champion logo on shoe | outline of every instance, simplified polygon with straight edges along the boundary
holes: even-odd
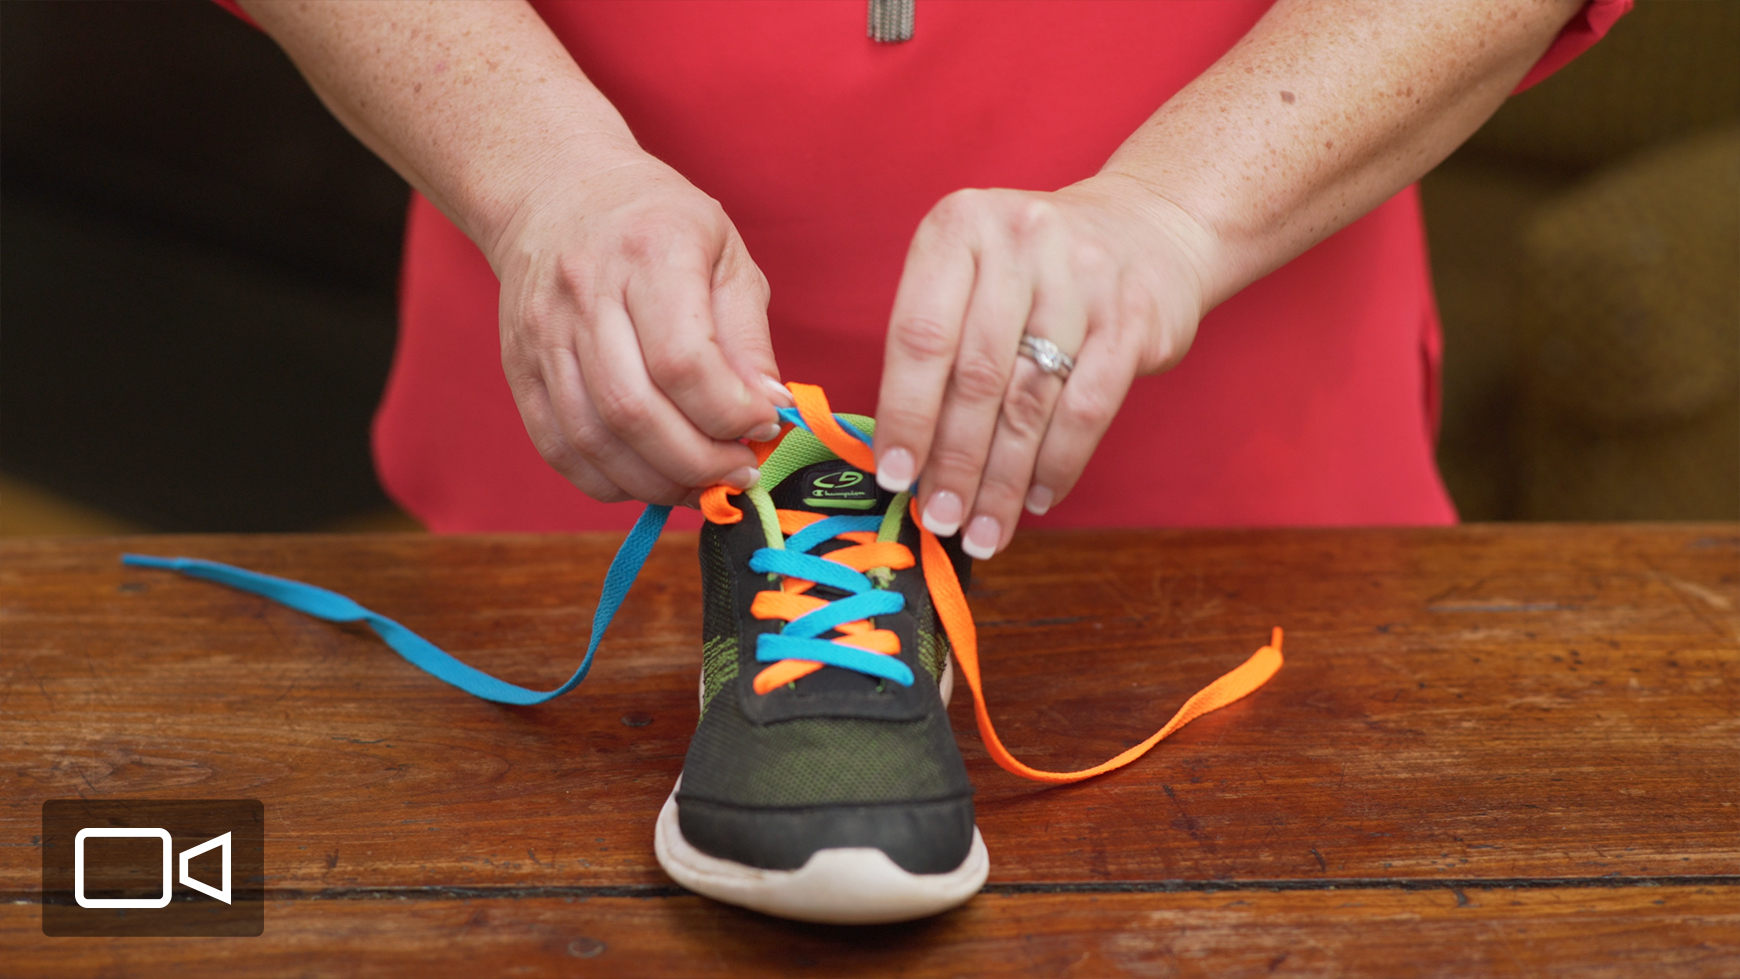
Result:
[[[933,914],[967,901],[987,879],[988,853],[973,820],[972,791],[944,709],[955,668],[967,680],[982,741],[991,758],[1014,775],[1055,784],[1080,781],[1133,762],[1182,725],[1258,690],[1281,667],[1281,629],[1248,660],[1191,697],[1159,732],[1104,763],[1074,772],[1039,771],[1015,759],[996,735],[981,687],[976,631],[961,585],[971,562],[913,519],[909,494],[889,494],[875,486],[869,418],[833,414],[819,387],[790,384],[798,408],[780,410],[785,425],[773,442],[753,444],[763,478],[746,492],[719,485],[701,494],[704,601],[700,722],[679,780],[655,823],[655,855],[674,880],[704,895],[783,917],[838,923],[891,922]],[[493,702],[539,704],[578,686],[588,672],[601,638],[661,532],[670,508],[649,505],[622,545],[605,578],[585,656],[572,677],[552,691],[536,691],[502,681],[455,659],[399,623],[326,589],[208,561],[124,555],[128,565],[170,569],[261,595],[328,621],[364,621],[406,660],[454,686]]]
[[[812,508],[864,511],[874,508],[878,501],[878,488],[872,477],[862,471],[843,463],[821,467],[806,473],[803,478],[803,502]]]

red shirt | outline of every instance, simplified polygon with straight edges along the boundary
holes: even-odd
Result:
[[[538,3],[534,5],[589,77],[621,111],[640,143],[723,204],[770,283],[772,342],[785,379],[823,384],[837,411],[874,411],[886,324],[908,243],[920,220],[943,195],[965,186],[1052,190],[1089,176],[1159,105],[1221,57],[1267,9],[1266,0],[1148,3],[993,3],[920,0],[912,41],[877,45],[866,38],[864,1]],[[1210,313],[1182,365],[1167,374],[1139,379],[1076,489],[1045,518],[1023,517],[1023,526],[1105,526],[1454,523],[1455,513],[1433,463],[1440,339],[1416,188],[1411,187]],[[373,433],[377,465],[388,493],[437,532],[626,529],[640,505],[595,503],[546,465],[528,440],[499,363],[496,279],[476,248],[421,196],[412,201],[404,260],[399,348]],[[1585,7],[1524,83],[1531,84],[1587,47],[1631,4],[1618,0]],[[679,509],[674,526],[698,526],[698,517]]]

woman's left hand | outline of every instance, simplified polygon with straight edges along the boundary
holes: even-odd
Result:
[[[1204,226],[1131,176],[1108,172],[1053,193],[1006,190],[962,190],[942,199],[921,223],[908,254],[888,333],[875,436],[879,483],[890,490],[905,490],[919,476],[914,499],[925,526],[941,537],[963,529],[963,548],[974,557],[988,558],[1008,544],[1023,508],[1041,515],[1069,494],[1136,377],[1175,366],[1190,347],[1203,309],[1205,265],[1214,247]],[[1066,380],[1019,353],[1023,334],[1047,340],[1075,360]]]
[[[1009,542],[1022,507],[1042,514],[1071,491],[1137,375],[1170,369],[1186,354],[1204,312],[1308,249],[1420,178],[1485,121],[1585,3],[1579,0],[1406,5],[1375,0],[1334,4],[1277,0],[1237,45],[1164,104],[1115,152],[1098,175],[1054,193],[970,189],[947,196],[922,222],[909,252],[889,331],[875,442],[879,483],[900,490],[918,476],[917,503],[924,524],[940,536],[964,529],[963,549],[987,558]],[[1023,333],[1049,340],[1076,361],[1065,381],[1018,354]]]

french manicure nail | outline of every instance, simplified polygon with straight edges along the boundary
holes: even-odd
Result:
[[[771,422],[753,429],[746,437],[751,441],[758,442],[769,442],[778,436],[781,426],[776,422]]]
[[[926,528],[939,537],[948,537],[954,535],[959,529],[962,518],[962,504],[960,498],[952,492],[944,490],[933,494],[923,513],[923,522]]]
[[[763,374],[762,377],[764,386],[778,407],[795,407],[795,400],[788,388],[778,380],[769,375]]]
[[[754,485],[759,479],[760,474],[758,469],[754,467],[744,467],[729,474],[723,478],[721,482],[737,490],[745,490]]]
[[[980,560],[987,560],[994,555],[1001,536],[1000,524],[995,518],[987,515],[981,515],[971,521],[961,543],[962,550],[971,557]]]
[[[1055,498],[1053,491],[1043,485],[1034,485],[1029,490],[1026,496],[1025,505],[1026,510],[1036,516],[1044,515],[1053,505]]]
[[[880,487],[890,492],[899,493],[910,489],[915,475],[913,457],[907,450],[900,448],[890,448],[883,453],[877,464],[877,482]]]

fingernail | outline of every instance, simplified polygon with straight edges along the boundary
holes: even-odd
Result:
[[[747,437],[750,441],[759,442],[768,442],[777,437],[781,428],[780,424],[776,422],[770,422],[755,429],[748,433]]]
[[[954,493],[945,490],[936,492],[929,501],[923,513],[923,522],[926,528],[939,537],[953,536],[959,529],[962,516],[962,504],[960,498]]]
[[[1026,510],[1036,516],[1044,515],[1051,507],[1055,499],[1055,494],[1047,487],[1040,485],[1033,485],[1026,496],[1025,505]]]
[[[994,555],[1001,536],[1000,524],[995,518],[987,515],[981,515],[972,520],[961,542],[962,550],[974,559],[987,560]]]
[[[879,486],[887,491],[897,493],[907,491],[911,486],[915,475],[913,457],[907,450],[900,448],[890,448],[883,453],[877,464],[877,481]]]
[[[763,374],[762,378],[764,386],[778,407],[795,407],[795,400],[790,391],[781,382],[769,375]]]
[[[752,486],[758,481],[760,474],[758,469],[754,467],[744,467],[729,474],[723,478],[721,482],[737,490],[745,490]]]

